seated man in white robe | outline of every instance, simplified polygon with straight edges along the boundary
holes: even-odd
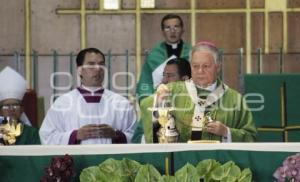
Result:
[[[79,52],[76,59],[78,71],[81,81],[81,86],[59,97],[54,103],[48,111],[39,132],[42,144],[60,144],[64,145],[71,144],[101,144],[122,143],[126,143],[130,141],[133,133],[136,119],[136,115],[134,109],[127,99],[107,89],[103,88],[102,84],[104,79],[105,57],[102,52],[95,48],[88,48]]]

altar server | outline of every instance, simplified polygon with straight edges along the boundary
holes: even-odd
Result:
[[[43,144],[54,144],[58,145],[79,144],[100,144],[123,143],[129,142],[133,133],[136,119],[136,115],[133,107],[127,99],[103,87],[103,81],[105,78],[105,56],[101,51],[95,48],[88,48],[79,52],[76,59],[78,75],[81,83],[80,86],[67,93],[62,95],[53,103],[46,116],[39,131],[42,143]]]

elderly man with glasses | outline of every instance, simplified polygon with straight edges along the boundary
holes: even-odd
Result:
[[[1,116],[0,133],[1,143],[7,145],[11,145],[40,144],[40,141],[37,129],[30,126],[30,122],[23,112],[23,108],[22,101],[24,95],[26,91],[26,82],[24,78],[18,73],[10,67],[6,67],[0,74],[0,81],[1,85],[0,92],[0,118]]]
[[[161,25],[161,31],[163,36],[165,40],[156,44],[147,57],[144,65],[142,69],[141,74],[139,81],[137,85],[137,89],[136,94],[137,92],[138,100],[140,101],[144,98],[152,94],[157,86],[161,83],[162,79],[162,73],[166,64],[170,57],[184,58],[184,59],[188,60],[189,56],[189,52],[191,48],[191,45],[187,43],[182,40],[182,36],[184,32],[184,26],[181,17],[175,14],[167,14],[162,18]]]

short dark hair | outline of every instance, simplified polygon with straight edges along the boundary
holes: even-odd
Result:
[[[180,22],[180,26],[183,27],[183,21],[181,17],[179,15],[175,14],[168,14],[164,16],[161,21],[161,30],[165,29],[164,28],[164,22],[169,19],[178,19]]]
[[[76,61],[77,67],[82,66],[84,61],[85,55],[88,53],[94,53],[102,55],[104,61],[105,63],[105,56],[99,49],[95,48],[87,48],[82,50],[78,53],[78,54],[76,58]]]
[[[177,65],[178,73],[180,77],[187,76],[190,78],[191,78],[191,68],[190,64],[186,59],[182,58],[175,58],[170,60],[165,64],[168,65],[173,65],[171,64]]]

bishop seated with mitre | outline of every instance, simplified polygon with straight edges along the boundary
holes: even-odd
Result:
[[[22,100],[24,95],[26,91],[26,80],[18,73],[10,67],[5,67],[0,73],[0,81],[1,85],[0,90],[0,145],[21,145],[36,144],[40,144],[40,141],[38,133],[38,129],[32,127],[29,120],[26,116],[23,111],[23,107]]]

